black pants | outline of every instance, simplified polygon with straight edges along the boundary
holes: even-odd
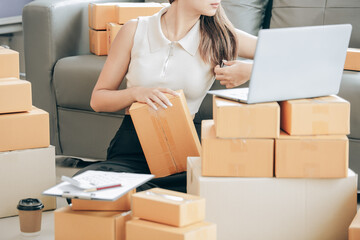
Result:
[[[132,121],[130,116],[126,115],[119,129],[111,142],[107,152],[107,157],[106,161],[98,162],[84,168],[75,174],[76,175],[88,170],[95,170],[121,172],[151,174],[148,166]],[[156,187],[182,192],[186,192],[186,172],[182,172],[165,177],[157,178],[153,179],[150,181],[137,188],[137,191],[141,191]],[[195,124],[195,126],[199,137],[200,135],[200,124]]]

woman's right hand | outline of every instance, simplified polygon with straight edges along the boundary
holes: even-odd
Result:
[[[133,98],[138,102],[147,104],[155,110],[157,110],[157,108],[155,104],[156,103],[162,107],[167,109],[167,106],[172,106],[171,102],[169,100],[165,95],[165,93],[171,94],[175,96],[176,96],[180,95],[178,93],[168,88],[155,88],[137,87],[133,87]]]

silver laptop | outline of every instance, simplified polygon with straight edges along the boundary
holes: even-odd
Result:
[[[209,93],[221,97],[248,103],[255,103],[277,101],[292,99],[307,98],[337,94],[339,90],[348,46],[352,28],[351,24],[344,24],[342,25],[331,25],[304,27],[272,29],[260,30],[255,54],[253,68],[249,84],[249,88],[239,88],[207,91]]]

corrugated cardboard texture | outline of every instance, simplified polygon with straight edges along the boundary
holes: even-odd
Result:
[[[179,90],[179,96],[167,95],[173,106],[166,109],[159,106],[157,111],[145,104],[137,103],[132,104],[129,111],[147,161],[151,173],[158,177],[164,177],[176,173],[186,171],[186,160],[188,156],[200,156],[201,148],[200,142],[190,113],[186,101],[183,91]]]
[[[149,2],[147,3],[118,3],[116,7],[116,11],[117,21],[120,24],[124,24],[129,20],[138,18],[140,16],[151,16],[160,11],[164,6],[159,3],[155,3]]]
[[[187,170],[187,189],[190,194],[198,195],[206,199],[206,220],[217,224],[218,235],[216,239],[227,240],[249,239],[264,240],[347,240],[348,234],[348,228],[356,213],[357,205],[357,175],[349,169],[348,178],[332,179],[308,179],[266,178],[240,178],[218,177],[202,177],[201,172],[195,170],[201,168],[201,158],[189,158],[188,167],[194,166],[195,171]]]
[[[205,218],[205,199],[195,196],[178,192],[157,188],[152,189],[134,194],[132,200],[132,205],[133,217],[136,217],[147,220],[174,226],[181,227],[203,221]]]
[[[337,96],[333,95],[329,96],[307,99],[292,100],[280,102],[281,112],[281,128],[289,134],[292,135],[326,135],[335,134],[346,135],[350,133],[350,103],[347,101]]]
[[[122,197],[115,201],[104,201],[88,200],[76,199],[72,199],[72,203],[71,208],[73,210],[84,210],[89,211],[93,210],[102,211],[127,211],[131,210],[131,198],[132,194],[136,192],[135,188],[134,190],[128,193]]]
[[[275,176],[285,178],[342,178],[347,177],[348,163],[348,153],[349,145],[347,137],[343,135],[305,136],[291,136],[281,131],[280,138],[275,140]]]
[[[26,111],[30,111],[32,107],[32,101],[31,84],[30,82],[13,78],[7,78],[9,79],[4,79],[0,81],[0,114],[7,113],[21,112]]]
[[[19,53],[15,51],[8,49],[4,48],[0,48],[0,78],[8,78],[10,77],[19,78]]]
[[[151,222],[142,220],[131,220],[126,223],[126,240],[190,240],[216,240],[216,225],[211,223],[204,222],[198,223],[185,227],[180,228]]]
[[[40,109],[33,107],[31,111],[22,113],[0,114],[0,152],[33,148],[38,148],[47,147],[50,145],[49,134],[49,117],[48,113]]]
[[[360,238],[360,212],[358,212],[352,222],[349,228],[349,236],[348,240],[359,240]]]
[[[99,56],[106,55],[107,55],[107,32],[105,31],[98,31],[90,29],[89,30],[89,42],[90,52],[95,54]]]
[[[73,211],[70,206],[56,210],[54,213],[55,221],[55,240],[78,240],[82,239],[91,240],[125,240],[125,222],[131,219],[130,212],[101,211]]]
[[[115,8],[117,3],[90,3],[88,7],[88,15],[89,27],[96,30],[106,30],[106,23],[112,22],[116,22],[116,8]]]
[[[55,148],[51,146],[47,148],[42,148],[4,152],[0,152],[0,187],[2,191],[0,199],[0,218],[3,217],[18,215],[17,205],[19,200],[30,197],[40,199],[44,206],[44,210],[56,209],[56,198],[42,195],[42,192],[56,184],[55,164]]]
[[[107,36],[107,52],[109,52],[111,45],[116,36],[123,25],[120,25],[116,23],[108,23],[106,24]]]
[[[279,136],[280,128],[280,108],[277,102],[268,103],[250,104],[239,103],[239,102],[228,100],[213,96],[213,117],[215,122],[216,136],[220,138],[276,138]]]
[[[213,120],[204,120],[202,123],[202,159],[203,163],[202,168],[202,173],[204,176],[251,177],[273,177],[274,155],[274,139],[228,139],[216,138],[215,131],[215,125]]]
[[[347,51],[346,61],[345,62],[344,69],[349,70],[360,71],[360,49],[349,48]]]

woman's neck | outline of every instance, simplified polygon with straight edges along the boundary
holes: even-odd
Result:
[[[181,3],[183,1],[174,1],[171,6],[166,13],[162,17],[161,25],[164,35],[171,41],[178,41],[182,39],[186,35],[199,19],[200,15],[196,13],[189,11],[189,9]]]

